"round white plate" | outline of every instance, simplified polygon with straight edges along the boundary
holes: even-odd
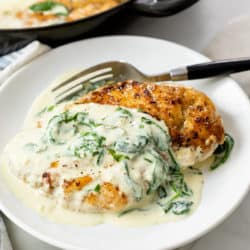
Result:
[[[0,208],[12,221],[34,236],[53,245],[66,249],[83,250],[87,249],[96,250],[141,250],[171,249],[189,242],[203,235],[221,222],[233,211],[247,193],[250,182],[250,168],[249,164],[250,142],[250,107],[248,98],[234,81],[229,78],[218,78],[213,80],[187,82],[209,95],[215,103],[223,118],[226,130],[235,138],[235,147],[229,161],[217,170],[209,173],[205,177],[205,182],[202,199],[199,207],[194,214],[184,220],[165,224],[135,228],[121,228],[117,226],[107,224],[90,227],[85,227],[55,224],[41,217],[33,211],[22,204],[6,187],[4,180],[0,175]],[[0,88],[0,104],[1,130],[0,151],[7,142],[20,128],[26,113],[35,97],[58,76],[67,72],[87,67],[104,61],[115,60],[124,60],[133,64],[148,74],[161,72],[176,66],[195,63],[207,60],[205,57],[191,50],[169,42],[150,38],[122,36],[106,37],[87,40],[67,45],[54,50],[38,59],[15,74]]]

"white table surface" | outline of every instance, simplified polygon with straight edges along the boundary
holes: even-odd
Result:
[[[234,18],[250,15],[250,0],[201,0],[200,2],[188,9],[172,17],[155,19],[156,18],[141,17],[133,15],[128,18],[117,22],[113,22],[113,28],[108,28],[99,32],[102,34],[128,34],[150,36],[170,40],[184,45],[198,51],[202,51],[209,43],[213,37],[218,31],[222,30],[224,26]],[[250,193],[240,206],[227,220],[205,236],[199,240],[187,246],[182,248],[182,250],[236,250],[246,250],[250,249]],[[13,250],[59,250],[56,248],[48,245],[30,236],[16,226],[5,218],[8,230],[13,246]]]

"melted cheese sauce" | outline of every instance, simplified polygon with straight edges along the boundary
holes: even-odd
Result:
[[[142,203],[140,207],[140,211],[136,210],[120,216],[116,213],[96,213],[82,212],[66,208],[61,203],[55,196],[44,195],[44,193],[40,190],[28,185],[18,178],[16,177],[19,175],[13,173],[8,162],[11,157],[7,157],[6,150],[1,162],[1,171],[10,189],[14,192],[17,197],[21,199],[24,204],[32,208],[41,215],[57,223],[84,225],[93,225],[103,223],[112,223],[124,226],[140,226],[174,221],[182,219],[191,214],[197,207],[199,203],[201,195],[203,183],[203,177],[199,172],[188,169],[184,170],[184,178],[186,183],[192,191],[192,197],[190,198],[193,204],[189,212],[182,215],[178,215],[171,213],[165,213],[159,205],[148,202]],[[53,97],[50,93],[51,86],[35,101],[24,123],[24,131],[30,130],[37,126],[37,113],[43,109],[43,107],[53,105]],[[15,155],[14,161],[17,162],[23,157],[23,153],[17,151],[19,150],[18,143],[25,141],[36,140],[38,138],[35,131],[35,133],[24,133],[20,140],[7,146],[7,152]],[[114,107],[103,105],[101,109],[98,105],[90,104],[89,107],[94,109],[93,115],[97,118],[102,116],[106,112],[110,117],[114,112]],[[15,167],[17,171],[20,170],[20,165],[16,164]],[[167,130],[162,121],[160,124]],[[117,137],[118,135],[113,135]]]
[[[1,4],[0,9],[2,11],[6,11],[17,10],[23,8],[25,8],[31,5],[37,1],[38,0],[1,0]]]
[[[24,27],[23,24],[22,20],[21,20],[16,17],[16,13],[19,11],[29,8],[32,4],[36,2],[36,0],[1,0],[0,7],[0,27],[1,29],[16,28],[22,28]]]
[[[161,207],[154,205],[144,208],[150,210],[146,211],[135,211],[119,217],[115,214],[91,213],[80,213],[71,211],[59,206],[55,200],[43,196],[38,192],[22,182],[12,174],[7,166],[7,164],[2,161],[0,172],[5,178],[8,186],[12,191],[26,206],[35,210],[40,215],[56,223],[87,226],[95,225],[103,223],[115,224],[120,226],[131,227],[143,226],[176,221],[184,219],[188,215],[183,215],[165,214]],[[189,215],[193,213],[198,206],[200,201],[203,183],[203,179],[201,175],[194,175],[189,173],[184,176],[187,183],[193,191],[194,193],[193,197],[194,205]]]

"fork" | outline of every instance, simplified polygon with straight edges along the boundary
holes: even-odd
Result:
[[[55,95],[55,99],[56,103],[60,103],[84,89],[86,83],[94,84],[101,81],[115,80],[116,81],[122,81],[130,79],[138,81],[158,82],[169,81],[176,81],[200,79],[218,76],[219,75],[235,73],[250,70],[250,58],[239,58],[237,59],[219,60],[175,68],[164,73],[155,75],[146,75],[134,66],[128,63],[120,61],[115,61],[105,62],[94,66],[77,73],[60,83],[51,90]]]

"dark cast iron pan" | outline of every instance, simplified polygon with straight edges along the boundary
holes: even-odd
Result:
[[[194,4],[197,0],[128,0],[114,8],[98,14],[72,22],[42,27],[27,28],[21,29],[0,29],[0,56],[11,52],[24,46],[33,40],[39,39],[38,40],[52,46],[59,45],[74,40],[81,35],[86,34],[94,29],[105,21],[110,17],[120,12],[126,8],[133,9],[147,16],[167,16],[172,15]]]

